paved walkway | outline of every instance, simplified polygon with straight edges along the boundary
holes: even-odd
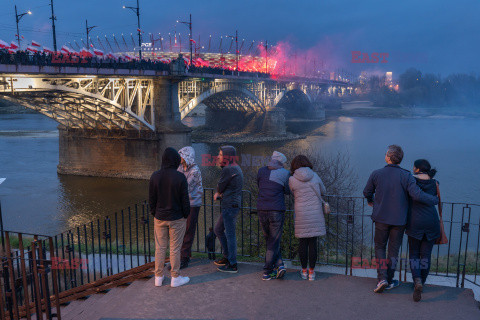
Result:
[[[183,274],[191,277],[191,283],[182,287],[172,289],[169,285],[170,279],[166,279],[162,288],[154,287],[154,279],[138,280],[127,287],[118,287],[106,294],[95,295],[82,302],[76,301],[71,306],[67,306],[62,314],[62,319],[101,319],[105,320],[122,319],[357,319],[480,319],[480,310],[471,290],[430,285],[426,287],[422,301],[418,303],[412,302],[412,288],[409,282],[393,290],[380,294],[373,294],[374,279],[323,273],[317,273],[317,280],[313,282],[301,280],[297,272],[290,269],[283,280],[261,281],[261,268],[257,265],[239,263],[239,273],[234,275],[217,272],[213,264],[206,261],[196,261]]]

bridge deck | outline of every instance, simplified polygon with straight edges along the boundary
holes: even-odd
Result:
[[[138,280],[127,287],[118,287],[106,294],[95,295],[82,302],[76,301],[64,309],[61,319],[249,319],[434,319],[479,319],[480,311],[471,290],[428,285],[423,295],[423,300],[418,303],[412,301],[411,283],[402,284],[399,288],[382,294],[374,294],[372,290],[375,284],[375,279],[352,277],[317,272],[317,281],[309,282],[300,279],[297,271],[289,270],[284,280],[261,281],[261,266],[246,264],[239,264],[239,273],[235,275],[219,273],[212,264],[206,261],[198,261],[183,272],[191,278],[191,283],[182,287],[171,289],[168,278],[164,282],[164,286],[159,288],[154,287],[153,277],[147,280]]]

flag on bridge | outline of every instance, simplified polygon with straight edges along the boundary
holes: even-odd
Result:
[[[145,32],[138,28],[137,27],[137,31],[141,33],[145,33]]]
[[[27,51],[29,51],[34,53],[38,53],[39,52],[38,48],[30,45],[30,46],[27,47]]]
[[[41,44],[33,40],[32,39],[31,45],[37,47],[41,47]]]
[[[94,48],[93,53],[94,51],[94,54],[98,56],[102,56],[104,55],[103,51]]]
[[[47,47],[43,47],[43,52],[50,54],[53,54],[54,52],[53,50]]]
[[[71,54],[72,52],[72,50],[65,45],[63,46],[62,47],[60,51],[63,53],[67,54]]]
[[[19,47],[17,43],[13,41],[12,41],[10,45],[10,49],[18,49]]]
[[[80,55],[84,57],[89,57],[89,58],[93,57],[93,54],[88,50],[84,47],[80,50]]]
[[[0,39],[0,48],[7,49],[10,47],[9,44]]]

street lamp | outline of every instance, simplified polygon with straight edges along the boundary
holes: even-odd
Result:
[[[19,48],[20,50],[20,39],[19,26],[19,22],[23,16],[27,15],[31,15],[32,13],[29,9],[27,12],[20,14],[17,13],[17,7],[15,4],[15,12],[16,20],[17,36],[17,40]]]
[[[189,34],[190,50],[190,67],[192,66],[193,54],[193,43],[192,24],[192,16],[190,13],[189,17],[189,21],[187,22],[177,20],[176,22],[179,23],[187,25],[189,29],[190,35]]]
[[[140,19],[140,15],[139,0],[137,0],[137,6],[135,7],[125,6],[124,4],[123,9],[129,9],[133,11],[137,16],[138,36],[139,54],[139,59],[142,60],[142,54],[141,45],[142,41],[141,36]]]
[[[89,34],[93,28],[98,27],[96,26],[90,26],[89,28],[88,24],[88,20],[86,20],[86,30],[87,40],[86,38],[87,42],[87,48],[85,49],[89,50]]]
[[[226,36],[235,40],[236,48],[236,67],[237,75],[239,75],[238,64],[239,66],[239,56],[238,39],[238,30],[236,30],[235,35],[236,36],[229,35],[231,36]]]

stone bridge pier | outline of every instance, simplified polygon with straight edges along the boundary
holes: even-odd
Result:
[[[149,179],[152,173],[160,168],[163,151],[168,147],[180,148],[191,144],[190,129],[181,123],[178,107],[178,83],[174,81],[165,79],[154,79],[153,84],[153,101],[155,130],[144,129],[140,130],[130,129],[118,130],[69,128],[62,125],[59,126],[59,156],[58,173],[92,176],[144,179]]]
[[[227,132],[227,133],[240,132],[263,133],[271,135],[286,135],[285,110],[281,108],[273,108],[264,112],[254,111],[247,112],[231,110],[218,110],[207,107],[205,116],[206,118],[205,125],[212,128],[216,131]]]

